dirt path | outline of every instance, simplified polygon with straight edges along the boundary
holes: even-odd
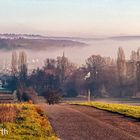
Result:
[[[90,107],[72,105],[68,105],[64,104],[65,105],[46,105],[46,112],[53,127],[58,137],[62,140],[140,140],[140,122],[136,122],[135,120],[129,119],[126,118],[121,115],[119,115],[100,110]]]

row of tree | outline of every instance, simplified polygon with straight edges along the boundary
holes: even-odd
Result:
[[[12,55],[12,76],[10,76],[10,81],[8,78],[9,87],[13,90],[17,89],[20,101],[24,95],[25,97],[25,92],[29,93],[30,90],[31,95],[42,95],[46,97],[51,100],[51,95],[57,95],[56,97],[58,100],[58,94],[61,94],[63,96],[74,97],[78,95],[86,95],[89,88],[91,93],[94,97],[120,97],[133,96],[137,96],[140,90],[140,48],[137,52],[133,51],[129,60],[126,60],[124,52],[122,48],[118,48],[118,53],[117,60],[112,59],[109,57],[103,57],[99,55],[92,55],[86,60],[86,64],[81,67],[79,67],[73,63],[71,63],[65,55],[61,57],[57,57],[57,59],[52,59],[46,58],[44,65],[41,69],[38,68],[29,75],[27,65],[27,56],[25,52],[20,52],[18,63],[18,71],[17,68],[17,59],[15,51]],[[90,77],[85,80],[85,76],[90,72]]]

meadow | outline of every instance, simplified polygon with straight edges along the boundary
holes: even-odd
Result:
[[[0,129],[1,131],[3,127],[4,128],[8,131],[8,134],[2,135],[0,132],[0,140],[57,140],[57,138],[53,131],[53,130],[47,118],[44,113],[43,109],[38,105],[31,104],[27,103],[22,103],[20,104],[0,104]]]
[[[88,106],[95,107],[95,108],[108,111],[121,114],[127,116],[138,119],[140,119],[140,106],[134,106],[123,104],[108,103],[98,102],[79,102],[75,103],[71,103],[74,104]]]

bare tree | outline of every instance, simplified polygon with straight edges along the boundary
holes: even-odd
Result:
[[[86,64],[88,69],[91,73],[91,77],[97,78],[99,74],[99,73],[105,65],[105,59],[99,55],[93,55],[87,59]]]
[[[17,55],[16,51],[13,51],[12,54],[11,67],[11,71],[12,75],[16,75],[17,71]]]
[[[19,72],[19,85],[21,88],[25,88],[27,83],[27,54],[23,51],[22,50],[19,54],[18,64]]]
[[[22,50],[19,54],[18,65],[19,72],[27,72],[27,54],[23,51]]]
[[[137,88],[139,93],[140,91],[140,61],[138,61],[137,64],[137,69],[136,73],[137,77]]]
[[[64,82],[66,78],[66,74],[68,63],[68,59],[65,57],[64,52],[62,57],[57,57],[57,65],[58,63],[57,67],[60,74],[60,77],[61,83],[65,83]]]
[[[120,48],[122,47],[118,48],[118,52],[117,63],[118,74],[118,78],[120,90],[120,96],[122,96],[122,89],[125,81],[126,73],[126,65],[125,54],[122,48]]]
[[[131,51],[131,53],[130,60],[133,61],[137,61],[139,52],[133,51]]]
[[[140,61],[140,48],[138,48],[137,53],[137,61]]]
[[[88,90],[90,88],[91,93],[93,94],[93,91],[95,96],[99,96],[100,95],[100,91],[99,91],[101,87],[103,84],[102,73],[104,72],[102,72],[105,65],[105,59],[99,55],[93,55],[87,59],[86,63],[88,71],[88,73],[89,71],[91,75],[90,77],[87,81],[87,86]]]
[[[68,76],[69,78],[70,74],[71,76],[72,74],[77,68],[77,67],[73,62],[72,64],[66,56],[65,58],[64,52],[62,57],[57,57],[57,71],[59,74],[60,79],[61,83],[65,83],[64,82]]]

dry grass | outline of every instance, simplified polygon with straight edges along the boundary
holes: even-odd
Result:
[[[12,106],[9,104],[5,105],[7,104],[1,104],[0,107],[0,123],[9,122],[13,122],[16,118],[17,113],[19,112],[20,108],[19,108],[16,106]]]
[[[8,135],[3,135],[5,136],[0,135],[0,140],[57,140],[57,138],[53,131],[53,130],[46,116],[45,115],[43,110],[41,106],[32,104],[30,103],[18,103],[16,104],[0,104],[0,128],[3,127],[7,129],[8,131]]]

